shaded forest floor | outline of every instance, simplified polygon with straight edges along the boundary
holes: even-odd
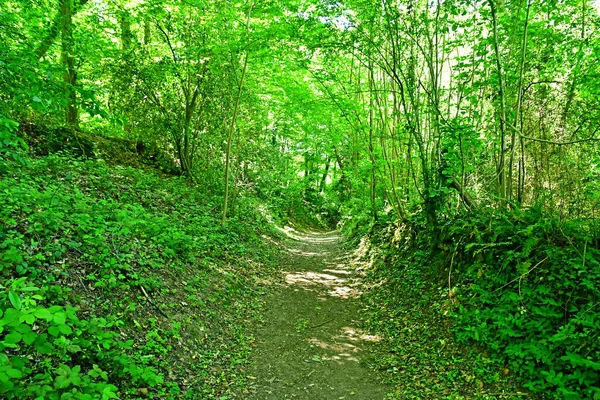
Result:
[[[359,329],[358,319],[360,312],[358,283],[347,253],[342,249],[340,236],[336,233],[300,233],[288,230],[287,248],[280,265],[279,276],[275,276],[271,285],[273,289],[266,301],[264,323],[257,333],[250,372],[250,388],[239,397],[254,399],[383,399],[390,388],[376,380],[366,360],[372,343],[381,339]]]

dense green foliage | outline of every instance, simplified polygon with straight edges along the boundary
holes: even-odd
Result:
[[[414,313],[442,304],[433,294],[445,297],[452,335],[442,339],[477,348],[488,357],[478,375],[482,384],[501,385],[489,371],[499,365],[535,392],[575,399],[600,397],[598,334],[600,321],[598,245],[600,86],[600,15],[597,1],[450,0],[440,1],[217,0],[207,1],[0,0],[0,244],[2,265],[0,378],[6,396],[32,396],[45,391],[59,397],[78,390],[91,396],[135,395],[134,387],[151,387],[154,394],[188,392],[186,384],[167,379],[164,343],[176,343],[181,327],[149,325],[152,335],[131,344],[126,333],[140,324],[124,299],[114,298],[107,310],[92,301],[126,293],[149,303],[167,275],[171,286],[183,273],[189,288],[223,282],[219,307],[237,304],[235,298],[252,293],[240,288],[250,277],[239,267],[234,274],[222,268],[232,258],[243,265],[257,252],[261,227],[268,226],[267,212],[308,225],[344,227],[350,236],[370,235],[390,262],[376,263],[370,278],[384,283],[371,297],[371,309],[383,308],[385,334],[400,343],[398,316],[387,312],[401,303],[404,292],[418,297],[411,286],[394,286],[395,281],[416,279],[426,295]],[[196,386],[216,397],[218,372],[210,367]],[[233,356],[221,370],[226,381],[233,375]],[[203,315],[204,296],[189,320]],[[165,316],[153,305],[155,325]],[[219,337],[204,348],[218,349]],[[140,355],[149,351],[157,355],[150,360]],[[434,322],[440,315],[423,313]]]
[[[395,225],[373,227],[370,259],[374,266],[369,275],[374,282],[383,282],[383,287],[370,295],[368,325],[387,335],[393,343],[383,350],[379,361],[398,385],[406,385],[404,360],[411,357],[422,357],[419,369],[409,371],[424,378],[420,385],[409,380],[407,393],[419,393],[418,386],[428,384],[441,390],[452,385],[463,394],[472,393],[479,395],[497,391],[497,385],[505,380],[504,375],[511,371],[521,376],[525,387],[553,398],[600,398],[598,333],[600,329],[597,307],[600,301],[599,225],[580,221],[564,221],[544,213],[537,207],[526,211],[520,210],[504,214],[494,210],[482,211],[478,216],[468,215],[459,216],[434,230],[416,221]],[[457,341],[465,345],[477,344],[477,348],[486,355],[483,359],[476,353],[466,354],[448,342]],[[412,348],[402,349],[407,340],[421,342],[422,353],[410,353]],[[434,370],[438,379],[435,386],[423,371],[428,368]],[[437,332],[451,326],[455,336],[451,338]],[[461,362],[462,375],[457,375],[452,367]]]
[[[142,389],[156,395],[187,393],[189,397],[217,397],[216,388],[242,382],[236,371],[249,345],[244,325],[256,303],[251,274],[261,273],[255,262],[269,258],[257,237],[266,221],[250,203],[239,204],[241,217],[228,229],[221,227],[209,195],[198,190],[179,178],[164,179],[155,173],[120,167],[109,167],[105,162],[77,160],[63,155],[53,155],[40,159],[28,159],[26,164],[9,163],[0,183],[2,231],[0,313],[0,376],[2,396],[6,398],[119,398],[136,397]],[[233,267],[247,271],[233,273]]]
[[[469,346],[464,346],[456,340],[452,331],[451,306],[447,300],[447,290],[427,266],[436,266],[441,259],[432,258],[428,244],[424,241],[412,244],[404,242],[411,232],[389,227],[375,231],[362,241],[360,248],[365,252],[364,260],[368,285],[374,287],[365,294],[364,328],[386,338],[377,345],[373,362],[395,389],[391,398],[400,399],[412,398],[469,399],[511,399],[530,396],[514,382],[514,375],[504,368],[503,360]]]
[[[449,226],[444,231],[444,239],[453,248],[455,274],[459,283],[455,295],[458,306],[456,323],[458,339],[466,343],[472,340],[484,344],[500,359],[505,358],[509,368],[522,374],[526,380],[526,386],[533,390],[554,393],[557,398],[599,398],[600,347],[597,339],[600,326],[596,305],[600,302],[599,226],[575,221],[564,222],[550,215],[542,215],[539,208],[505,215],[500,213],[488,214]]]

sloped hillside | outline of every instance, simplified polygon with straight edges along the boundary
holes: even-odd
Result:
[[[78,399],[141,398],[223,398],[244,380],[238,373],[247,356],[250,338],[244,333],[255,317],[262,289],[257,284],[272,257],[261,236],[270,234],[265,218],[251,198],[238,201],[236,213],[224,227],[216,217],[220,207],[201,185],[193,186],[183,178],[162,175],[152,169],[138,169],[56,154],[35,158],[13,152],[4,162],[0,182],[0,359],[0,398]]]

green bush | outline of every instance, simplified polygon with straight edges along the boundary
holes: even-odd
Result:
[[[458,219],[446,225],[441,236],[447,242],[440,247],[454,249],[454,276],[458,285],[458,307],[456,315],[456,332],[458,339],[466,343],[476,342],[492,351],[497,358],[505,361],[510,368],[523,376],[526,386],[535,392],[554,393],[557,398],[586,399],[600,399],[600,343],[598,335],[600,331],[600,238],[595,227],[583,222],[563,222],[556,218],[544,215],[535,209],[504,214],[497,212]]]
[[[12,120],[5,118],[0,114],[0,161],[5,160],[9,160],[16,161],[20,163],[24,163],[23,150],[27,150],[27,145],[17,134],[18,123]],[[0,173],[6,172],[7,168],[4,163],[0,163]]]
[[[600,230],[594,221],[565,221],[534,207],[526,210],[485,210],[448,219],[436,228],[426,224],[422,212],[398,225],[373,225],[369,231],[371,241],[376,244],[382,261],[374,271],[374,280],[387,282],[383,287],[391,294],[379,296],[375,313],[388,313],[382,318],[392,337],[401,336],[402,330],[396,332],[393,326],[396,317],[391,310],[404,310],[400,303],[412,293],[395,294],[396,282],[418,278],[409,283],[410,290],[416,290],[426,309],[452,310],[452,330],[455,338],[466,348],[477,349],[489,363],[519,376],[524,386],[549,398],[566,399],[600,399]],[[438,304],[438,292],[445,289],[445,305]]]

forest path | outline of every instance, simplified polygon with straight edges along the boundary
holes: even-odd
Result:
[[[266,299],[265,323],[257,330],[252,362],[249,372],[251,383],[249,391],[242,397],[254,400],[306,399],[315,400],[362,399],[375,400],[384,399],[388,388],[376,381],[369,368],[362,361],[368,353],[368,344],[379,339],[360,331],[357,326],[360,309],[355,274],[349,262],[349,255],[342,249],[341,238],[337,232],[323,233],[300,233],[288,230],[287,255],[282,258],[280,271],[281,277]]]

